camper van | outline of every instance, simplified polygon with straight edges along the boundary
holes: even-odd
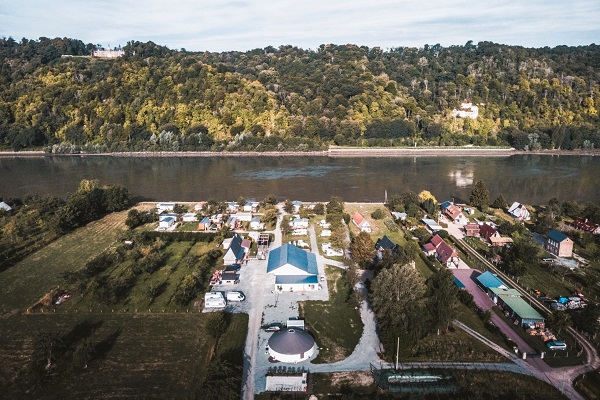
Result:
[[[205,307],[206,309],[213,308],[222,308],[226,307],[226,302],[224,298],[222,293],[218,292],[207,292],[209,293],[205,293]]]
[[[245,300],[245,296],[240,292],[236,291],[229,291],[231,292],[227,292],[226,299],[231,302],[240,302]]]

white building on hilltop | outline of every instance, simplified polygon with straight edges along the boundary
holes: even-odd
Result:
[[[100,50],[94,50],[92,53],[93,57],[104,58],[118,58],[123,56],[125,51],[121,50],[115,50],[107,49],[109,50],[102,49],[98,49]]]
[[[461,103],[461,105],[460,110],[454,109],[453,108],[452,115],[454,117],[467,118],[476,119],[478,116],[478,106],[476,106],[471,103]]]

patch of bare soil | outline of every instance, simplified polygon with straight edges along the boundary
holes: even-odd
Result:
[[[371,373],[367,371],[351,371],[349,372],[343,372],[329,373],[331,381],[333,386],[340,386],[344,384],[351,386],[368,386],[373,385],[374,381]]]

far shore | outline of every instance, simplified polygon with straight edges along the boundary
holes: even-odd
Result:
[[[257,152],[247,151],[215,152],[205,151],[183,152],[125,152],[101,153],[53,154],[40,151],[0,152],[0,157],[75,157],[79,156],[128,157],[291,157],[304,157],[308,156],[331,157],[423,157],[439,156],[443,157],[450,156],[481,156],[486,157],[493,156],[528,155],[587,156],[600,156],[600,150],[596,149],[590,150],[554,150],[520,151],[513,148],[452,147],[446,148],[431,147],[411,148],[365,148],[331,147],[327,150],[319,151],[289,151]]]

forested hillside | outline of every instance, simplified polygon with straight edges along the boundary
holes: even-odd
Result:
[[[600,45],[531,49],[484,42],[465,46],[381,49],[344,45],[323,45],[312,51],[290,46],[270,47],[245,52],[203,53],[171,50],[153,43],[128,42],[123,58],[101,59],[88,56],[96,46],[72,39],[14,40],[10,38],[0,40],[0,147],[12,150],[42,148],[52,152],[100,151],[257,150],[305,150],[326,148],[329,144],[366,146],[481,145],[509,145],[525,150],[548,148],[572,149],[599,148]],[[451,112],[467,101],[480,108],[477,119],[455,117]]]

